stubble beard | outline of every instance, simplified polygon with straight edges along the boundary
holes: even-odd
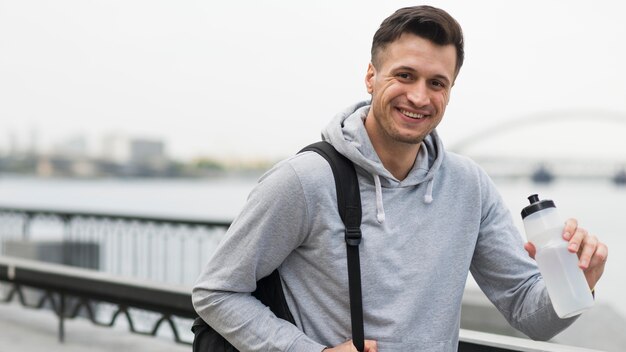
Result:
[[[421,134],[415,136],[411,136],[403,135],[398,128],[394,122],[392,116],[393,110],[386,114],[385,118],[381,120],[377,119],[379,127],[384,134],[390,139],[394,141],[408,146],[417,145],[422,143],[424,139],[431,131],[423,135]]]

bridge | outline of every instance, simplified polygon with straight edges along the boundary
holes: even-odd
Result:
[[[584,109],[543,112],[509,119],[471,134],[451,145],[449,150],[472,157],[477,162],[494,178],[530,178],[538,182],[548,182],[556,178],[581,179],[607,179],[619,184],[626,184],[626,141],[623,137],[626,132],[626,112]]]

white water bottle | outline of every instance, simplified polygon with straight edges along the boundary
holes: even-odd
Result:
[[[568,242],[562,238],[564,222],[558,215],[554,202],[550,200],[539,200],[537,193],[528,197],[531,204],[523,209],[521,213],[527,238],[536,248],[535,260],[543,277],[555,311],[560,318],[572,317],[581,313],[592,306],[594,302],[591,292],[582,270],[578,266],[578,254],[567,251]]]

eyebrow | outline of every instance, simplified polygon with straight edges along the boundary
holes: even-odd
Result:
[[[417,73],[417,70],[409,66],[402,65],[393,69],[392,72],[403,71],[409,71],[413,73]],[[450,84],[451,80],[445,75],[441,74],[435,74],[433,78],[445,81],[447,83],[445,84]]]

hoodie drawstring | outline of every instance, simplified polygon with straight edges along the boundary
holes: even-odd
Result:
[[[433,200],[433,188],[434,178],[432,178],[428,181],[426,191],[424,198],[424,202],[427,204],[431,204]]]
[[[376,197],[377,215],[377,221],[382,224],[385,220],[385,214],[383,205],[382,192],[381,184],[379,175],[374,174],[375,190]]]
[[[373,176],[374,178],[376,199],[377,215],[377,221],[382,224],[385,220],[385,213],[383,204],[382,191],[381,183],[379,175],[375,174]],[[431,178],[427,183],[426,192],[424,196],[424,204],[430,204],[434,201],[433,194],[434,178]]]

